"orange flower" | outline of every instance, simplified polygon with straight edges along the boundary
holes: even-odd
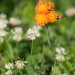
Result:
[[[37,13],[44,13],[42,14],[47,13],[48,13],[48,9],[47,2],[39,2],[35,9]]]
[[[35,20],[37,25],[44,26],[46,26],[44,25],[50,22],[55,22],[57,20],[58,16],[55,12],[54,9],[55,6],[53,2],[44,2],[40,0],[39,1],[39,2],[35,9],[36,13]]]
[[[57,16],[59,16],[54,12],[56,11],[50,11],[48,14],[49,22],[55,22],[57,20]]]
[[[50,12],[48,11],[51,10],[55,7],[53,2],[39,2],[35,9],[37,13],[44,13],[42,14],[46,13]]]
[[[53,2],[47,2],[49,10],[52,9],[54,9],[55,6]]]
[[[49,19],[48,21],[48,18],[46,14],[36,14],[35,18],[37,26],[38,25],[43,26],[48,23]]]

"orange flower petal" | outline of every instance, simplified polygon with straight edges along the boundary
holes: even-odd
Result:
[[[46,2],[39,2],[35,9],[37,13],[47,13],[48,11],[48,7]]]
[[[49,22],[55,22],[57,19],[57,13],[56,15],[55,11],[50,11],[48,14]]]
[[[43,26],[48,23],[48,18],[46,14],[36,14],[35,18],[37,26],[38,25]]]

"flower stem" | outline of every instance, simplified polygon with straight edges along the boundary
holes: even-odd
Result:
[[[31,56],[33,52],[33,41],[32,39],[31,50]]]
[[[50,39],[49,32],[48,26],[46,26],[46,30],[47,34],[48,43],[49,47],[51,47],[50,43]]]

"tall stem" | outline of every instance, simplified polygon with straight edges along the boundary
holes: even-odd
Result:
[[[46,30],[47,34],[48,43],[49,47],[51,47],[50,43],[50,39],[49,32],[48,26],[46,26]]]
[[[33,52],[33,41],[32,39],[31,50],[31,56]]]

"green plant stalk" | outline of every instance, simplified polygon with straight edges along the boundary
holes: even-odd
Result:
[[[33,52],[33,41],[32,39],[31,48],[31,56]]]
[[[46,26],[46,30],[47,34],[48,43],[49,47],[51,47],[50,40],[49,31],[48,26]]]
[[[3,43],[0,46],[1,49],[3,48],[2,46],[5,44],[6,41],[8,40],[8,39],[12,34],[14,32],[14,29],[13,29],[13,32],[10,31],[7,37],[4,39]],[[1,47],[2,47],[2,48]]]
[[[7,43],[6,41],[9,52],[10,56],[11,59],[15,58],[14,57],[14,53],[12,49],[13,49],[8,41]],[[13,60],[11,60],[11,61],[12,61]]]

